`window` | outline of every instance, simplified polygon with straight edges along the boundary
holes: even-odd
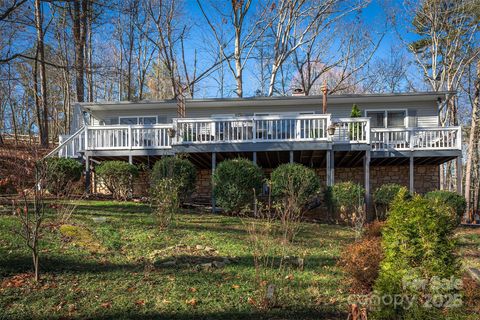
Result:
[[[120,117],[120,124],[125,125],[131,125],[138,124],[138,118],[136,117]]]
[[[366,111],[366,117],[372,118],[370,123],[372,128],[406,128],[407,110],[372,110],[370,111]]]
[[[404,111],[388,111],[387,114],[387,127],[391,128],[394,127],[400,128],[401,127],[405,127],[406,112]]]
[[[371,127],[374,128],[384,128],[385,126],[385,120],[384,122],[385,116],[385,112],[383,111],[368,111],[367,113],[366,111],[366,116],[371,118]]]
[[[143,124],[148,125],[156,124],[157,122],[157,118],[155,117],[139,117],[139,124]]]
[[[142,124],[149,125],[156,124],[157,122],[157,117],[155,116],[142,116],[140,117],[119,117],[119,123],[123,125],[133,125]]]

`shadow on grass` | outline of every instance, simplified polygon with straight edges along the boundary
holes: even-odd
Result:
[[[63,272],[82,273],[105,273],[121,271],[130,272],[142,272],[146,266],[145,262],[117,264],[119,263],[103,263],[94,260],[90,261],[85,260],[81,260],[77,257],[53,257],[45,256],[40,259],[40,267],[42,272],[52,272],[59,273]],[[217,261],[222,261],[223,257],[211,257],[191,255],[179,255],[175,257],[177,262],[175,265],[161,263],[174,260],[172,256],[165,257],[165,259],[159,260],[154,269],[159,270],[186,273],[196,273],[204,271],[210,273],[206,270],[202,269],[202,264]],[[0,274],[6,276],[32,271],[32,262],[30,256],[12,256],[0,260]],[[337,261],[335,258],[315,255],[306,257],[304,261],[304,271],[310,270],[315,271],[326,266],[335,266]],[[232,266],[238,268],[249,268],[254,269],[254,257],[250,255],[235,257],[231,264],[227,264],[225,267]],[[273,270],[279,267],[282,257],[271,257],[269,261],[275,261],[269,268]],[[295,269],[300,269],[298,264],[289,262],[284,260],[284,264]],[[223,267],[216,270],[223,270]]]
[[[104,264],[97,261],[91,261],[81,260],[77,257],[73,258],[65,257],[60,258],[44,256],[40,258],[40,266],[41,272],[71,272],[78,273],[101,272],[113,272],[121,270],[128,271],[139,271],[143,270],[144,266],[143,264],[116,264],[106,263]],[[28,256],[14,256],[12,257],[0,259],[0,274],[7,275],[12,275],[20,273],[32,271],[32,259]]]
[[[194,310],[191,312],[173,312],[147,311],[143,312],[140,310],[127,310],[121,311],[113,309],[99,314],[94,314],[90,315],[86,318],[85,315],[77,317],[73,316],[67,319],[94,319],[100,320],[119,319],[172,319],[176,320],[195,319],[247,319],[251,320],[262,319],[274,319],[278,320],[283,319],[322,319],[326,320],[335,319],[347,319],[347,313],[336,312],[309,307],[286,309],[278,309],[246,311],[228,310],[221,312],[201,313]],[[65,319],[61,316],[55,317],[50,316],[42,318],[23,318],[26,319]]]
[[[125,204],[105,205],[106,206],[100,205],[85,205],[81,204],[76,207],[76,212],[93,215],[106,215],[111,214],[120,215],[118,214],[124,215],[128,217],[130,215],[134,216],[137,214],[149,214],[152,212],[151,208],[147,205],[129,205]]]

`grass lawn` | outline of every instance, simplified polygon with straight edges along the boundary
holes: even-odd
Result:
[[[459,248],[459,253],[462,257],[462,263],[464,268],[468,268],[471,267],[475,268],[480,269],[480,228],[474,228],[476,229],[468,228],[459,228],[457,235],[457,241]]]
[[[280,270],[276,267],[264,267],[256,274],[254,261],[245,221],[235,217],[205,214],[178,214],[175,227],[165,230],[159,229],[147,205],[131,203],[81,201],[67,226],[58,226],[51,215],[47,222],[48,226],[41,241],[42,252],[41,257],[42,281],[35,285],[30,278],[23,274],[31,272],[31,259],[20,238],[11,232],[17,222],[12,216],[0,216],[0,319],[79,318],[109,319],[136,318],[276,318],[346,319],[348,289],[343,282],[343,275],[335,263],[345,245],[353,240],[353,232],[345,227],[305,223],[293,246],[284,246],[280,243],[270,243],[273,252],[285,251],[289,256],[304,257],[304,268],[293,265]],[[230,260],[228,264],[215,269],[190,263],[210,257],[197,245],[212,248],[212,255]],[[274,302],[267,309],[262,302],[272,282],[275,286]],[[184,263],[170,264],[172,254]],[[151,262],[156,252],[158,263],[152,266]],[[104,222],[94,221],[94,217],[106,217]]]

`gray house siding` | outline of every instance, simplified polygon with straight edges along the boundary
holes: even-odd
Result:
[[[269,114],[294,112],[309,112],[322,113],[322,103],[295,104],[293,100],[289,105],[281,104],[277,104],[273,101],[268,105],[256,105],[248,104],[236,106],[190,106],[187,102],[186,111],[187,118],[199,118],[222,114],[227,115],[241,115],[246,116],[253,115],[257,113],[267,113]],[[357,103],[364,116],[366,110],[378,110],[401,109],[407,110],[409,127],[433,127],[438,126],[438,107],[435,101],[408,101],[404,102],[399,102]],[[159,123],[170,123],[172,119],[177,117],[177,109],[174,103],[159,103],[156,105],[148,105],[148,108],[142,108],[138,106],[124,106],[115,110],[95,110],[89,111],[94,119],[91,125],[114,125],[119,123],[119,117],[132,116],[156,116]],[[352,103],[329,103],[327,112],[332,114],[333,118],[350,117],[352,107]]]

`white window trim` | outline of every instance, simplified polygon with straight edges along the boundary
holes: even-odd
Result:
[[[364,114],[365,117],[367,117],[367,113],[370,112],[384,112],[384,124],[383,128],[387,129],[388,127],[388,121],[387,116],[388,118],[388,112],[393,111],[403,111],[405,112],[404,125],[405,128],[408,128],[408,122],[409,118],[408,109],[404,108],[398,108],[392,109],[388,108],[390,109],[365,109]]]
[[[155,118],[156,120],[156,124],[158,124],[159,123],[157,115],[134,116],[133,115],[131,116],[119,116],[118,118],[118,122],[120,125],[121,119],[130,118],[136,118],[137,120],[137,125],[139,125],[139,118]]]

